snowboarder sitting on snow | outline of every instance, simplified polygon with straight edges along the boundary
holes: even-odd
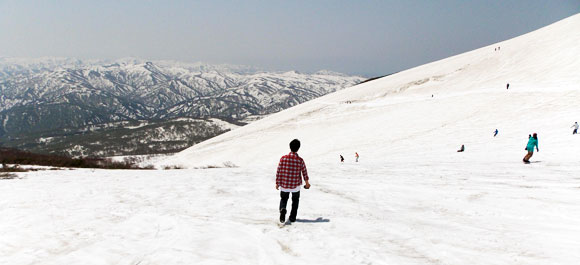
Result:
[[[580,127],[578,123],[579,122],[575,122],[575,124],[570,128],[574,128],[573,133],[573,134],[577,134],[578,128]]]
[[[292,207],[289,218],[290,222],[295,222],[299,205],[300,189],[302,182],[302,177],[306,183],[303,188],[308,189],[310,188],[309,179],[304,161],[297,153],[300,147],[300,140],[295,139],[290,142],[290,153],[281,157],[277,170],[276,177],[276,190],[281,189],[280,196],[281,198],[279,207],[280,217],[280,222],[284,224],[286,216],[286,208],[290,193],[292,193]]]
[[[460,149],[456,151],[459,152],[463,152],[465,149],[463,144]]]
[[[538,138],[536,133],[535,132],[531,138],[530,136],[528,143],[526,147],[527,152],[528,151],[527,155],[523,158],[523,162],[526,163],[530,163],[529,160],[533,155],[534,146],[539,153],[538,142]]]
[[[497,128],[494,132],[494,135],[492,136],[496,137],[498,133],[498,129]]]

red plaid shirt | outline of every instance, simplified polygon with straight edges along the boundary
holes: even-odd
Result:
[[[294,189],[302,184],[301,174],[305,181],[309,179],[306,167],[303,159],[293,152],[291,152],[287,155],[283,156],[280,160],[277,170],[276,177],[276,184],[281,187],[287,189]]]

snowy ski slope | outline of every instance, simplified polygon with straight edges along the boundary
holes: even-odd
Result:
[[[577,264],[580,259],[580,135],[571,135],[571,125],[580,119],[580,14],[523,36],[347,89],[292,108],[197,145],[156,165],[182,165],[189,169],[146,171],[81,170],[41,171],[20,174],[21,179],[0,180],[0,264],[334,264],[415,264],[488,265],[523,264],[528,265]],[[305,159],[313,188],[302,191],[297,223],[280,228],[277,224],[278,191],[274,189],[274,174],[279,157],[288,152],[288,141],[299,138],[303,145],[299,153]],[[528,166],[521,162],[528,133],[539,133],[539,149]],[[361,155],[360,162],[354,163],[354,151]],[[233,164],[239,167],[198,169],[208,167],[224,167]],[[345,163],[339,163],[339,153],[346,157]],[[464,143],[466,152],[455,152]],[[496,128],[500,130],[497,137],[491,136]]]
[[[311,163],[336,162],[340,153],[350,158],[358,151],[363,161],[379,163],[389,161],[452,161],[463,159],[472,163],[483,162],[519,162],[528,134],[535,132],[539,133],[540,152],[537,157],[548,163],[580,161],[571,155],[578,146],[572,143],[570,126],[580,118],[580,16],[576,15],[528,34],[453,57],[421,66],[337,92],[297,106],[187,149],[162,164],[179,165],[186,167],[220,166],[227,161],[239,166],[250,166],[258,164],[274,165],[281,155],[287,152],[287,143],[294,138],[301,139],[303,146],[299,153]],[[464,143],[468,152],[459,156],[453,152]],[[490,137],[496,127],[500,132],[497,140]],[[494,51],[494,47],[501,47],[500,51]]]

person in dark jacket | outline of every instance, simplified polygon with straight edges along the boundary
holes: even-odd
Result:
[[[534,146],[539,153],[538,142],[538,137],[536,133],[534,133],[529,139],[526,149],[528,152],[524,158],[523,157],[523,162],[526,163],[530,163],[529,160],[533,155],[534,148]]]

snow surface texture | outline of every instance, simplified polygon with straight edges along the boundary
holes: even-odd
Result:
[[[49,171],[20,174],[23,179],[0,180],[0,264],[459,264],[576,264],[580,257],[578,221],[580,217],[578,166],[547,166],[543,164],[491,163],[472,164],[461,161],[442,163],[367,163],[362,161],[357,164],[353,162],[321,164],[309,164],[313,187],[302,192],[297,222],[279,229],[277,223],[278,192],[274,188],[272,167],[192,170],[142,171],[117,171],[95,170]]]
[[[236,164],[239,168],[223,168],[156,171],[122,171],[88,170],[32,172],[21,174],[22,179],[0,180],[0,264],[458,264],[577,264],[580,259],[580,159],[577,153],[580,137],[571,135],[573,122],[579,120],[580,70],[580,14],[530,34],[354,87],[295,107],[209,140],[158,164],[199,168]],[[303,191],[297,223],[279,228],[277,224],[278,193],[274,188],[274,174],[279,157],[288,152],[288,141],[297,137],[303,142],[299,154],[305,159],[313,188]],[[521,162],[528,133],[539,133],[539,149],[528,166]],[[360,162],[354,163],[354,152],[360,153]],[[345,163],[339,163],[339,153],[346,157]],[[463,143],[466,152],[456,153]],[[496,127],[500,134],[493,138]]]

